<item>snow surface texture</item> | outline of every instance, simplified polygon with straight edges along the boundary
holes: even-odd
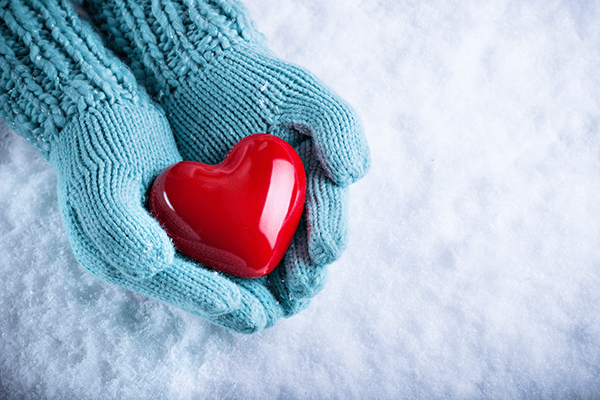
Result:
[[[374,160],[370,175],[352,187],[349,249],[330,269],[328,285],[305,312],[252,336],[234,334],[181,311],[100,281],[80,268],[73,257],[57,207],[55,175],[30,145],[3,126],[0,133],[0,398],[21,399],[382,398],[469,399],[600,398],[600,98],[600,2],[590,1],[541,1],[287,0],[272,1],[244,0],[275,53],[314,72],[355,107],[363,120]]]

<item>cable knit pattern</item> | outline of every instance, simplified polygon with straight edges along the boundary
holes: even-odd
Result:
[[[363,177],[370,165],[369,149],[359,121],[351,107],[307,71],[279,60],[266,48],[262,37],[254,28],[244,7],[237,0],[89,0],[88,10],[105,36],[109,46],[131,66],[137,77],[164,107],[172,127],[180,153],[186,159],[215,164],[221,161],[232,146],[243,137],[253,133],[264,132],[276,135],[289,142],[303,158],[307,174],[307,199],[304,219],[283,261],[265,283],[275,294],[287,315],[291,315],[306,307],[310,298],[322,288],[326,279],[326,265],[339,257],[346,244],[347,214],[347,185]]]
[[[209,270],[177,254],[167,234],[145,208],[147,191],[155,177],[166,167],[181,160],[169,123],[162,109],[151,103],[150,98],[137,84],[134,76],[120,60],[104,48],[99,37],[88,23],[78,17],[70,3],[59,0],[0,0],[0,113],[17,131],[38,147],[54,169],[57,177],[58,200],[67,233],[75,255],[83,267],[104,280],[144,294],[210,320],[238,332],[250,333],[274,324],[283,311],[267,287],[259,282],[246,282],[242,285],[213,270]],[[181,61],[173,59],[167,70]]]
[[[90,29],[84,28],[68,3],[32,0],[1,0],[0,5],[0,86],[1,115],[21,134],[41,150],[47,159],[51,143],[58,133],[63,129],[74,114],[79,113],[102,102],[112,104],[123,100],[137,102],[139,94],[134,76],[114,57],[108,56]]]
[[[144,84],[152,94],[160,98],[174,88],[190,74],[197,73],[199,68],[206,66],[214,56],[231,47],[232,43],[244,40],[252,42],[260,41],[260,37],[252,26],[242,5],[234,1],[205,1],[189,0],[178,2],[159,0],[146,1],[125,0],[110,2],[91,2],[90,15],[101,27],[111,48],[131,66],[138,80]]]

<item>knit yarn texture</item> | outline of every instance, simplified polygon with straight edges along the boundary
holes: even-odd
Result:
[[[327,275],[325,266],[339,257],[347,242],[347,186],[365,175],[370,165],[369,150],[359,120],[350,106],[307,71],[278,59],[265,46],[264,39],[255,28],[242,4],[235,0],[88,0],[87,11],[107,40],[107,45],[129,65],[138,79],[164,108],[174,133],[178,148],[184,159],[214,164],[219,163],[233,145],[243,137],[253,133],[266,132],[283,138],[297,150],[304,162],[307,174],[307,198],[304,217],[295,238],[282,263],[269,277],[267,283],[284,308],[286,315],[292,315],[305,307],[309,299],[323,288]]]
[[[135,78],[118,60],[105,52],[97,35],[83,25],[67,4],[56,2],[1,0],[0,5],[0,61],[0,113],[18,132],[41,150],[47,159],[51,143],[74,115],[103,103],[108,105],[127,101],[137,105],[140,94]]]
[[[75,255],[82,266],[100,278],[168,303],[238,332],[252,332],[274,324],[281,314],[281,309],[269,290],[259,282],[240,282],[199,266],[177,255],[168,236],[145,208],[147,190],[158,173],[168,166],[181,160],[169,123],[162,109],[154,105],[127,66],[103,46],[103,42],[87,22],[78,17],[70,3],[56,0],[0,0],[0,114],[20,134],[38,148],[56,172],[59,204],[66,229]]]

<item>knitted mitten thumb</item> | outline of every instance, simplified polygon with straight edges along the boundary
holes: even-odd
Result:
[[[181,160],[168,122],[162,110],[152,105],[144,91],[139,90],[134,77],[116,58],[106,51],[88,25],[80,21],[69,3],[56,0],[0,0],[0,113],[17,131],[39,149],[57,174],[59,205],[74,253],[82,266],[103,279],[176,306],[237,331],[251,332],[273,323],[279,313],[263,306],[275,302],[270,293],[251,293],[223,275],[186,261],[177,255],[166,233],[145,209],[146,193],[153,179],[166,167]]]

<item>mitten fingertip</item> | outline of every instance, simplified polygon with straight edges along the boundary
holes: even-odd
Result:
[[[334,183],[340,186],[348,186],[363,178],[369,170],[371,165],[371,156],[368,144],[361,126],[357,124],[340,129],[340,127],[332,126],[328,129],[339,131],[336,133],[329,133],[330,137],[324,139],[317,136],[313,137],[315,144],[315,153],[327,175]]]

